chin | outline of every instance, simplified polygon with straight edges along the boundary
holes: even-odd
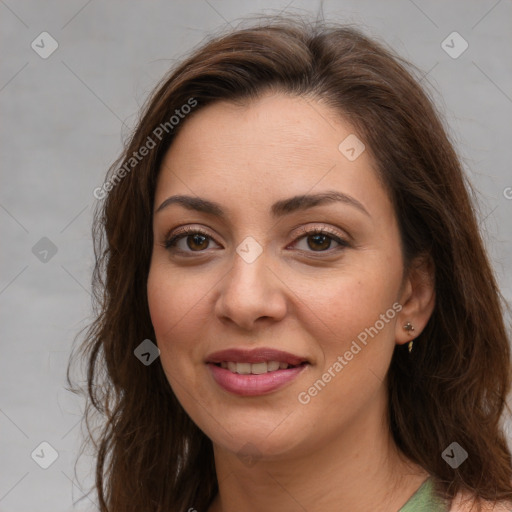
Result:
[[[284,428],[281,430],[275,428],[276,423],[273,423],[274,428],[270,428],[267,423],[265,429],[257,424],[250,425],[246,424],[229,423],[229,431],[224,430],[222,427],[214,430],[210,429],[206,434],[212,441],[216,448],[230,452],[240,457],[250,456],[255,458],[262,457],[269,459],[279,458],[285,454],[291,455],[298,449],[301,444],[300,433],[295,430],[291,431]]]

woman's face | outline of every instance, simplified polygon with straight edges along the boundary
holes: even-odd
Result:
[[[363,428],[367,418],[380,418],[386,406],[385,378],[395,344],[404,342],[402,300],[402,260],[398,227],[390,200],[377,178],[370,155],[355,138],[353,129],[328,107],[313,100],[274,93],[242,106],[222,101],[208,106],[186,121],[164,160],[155,191],[154,245],[147,287],[150,312],[162,365],[173,391],[191,418],[220,449],[239,454],[251,449],[269,458],[308,452],[352,427]],[[166,249],[165,240],[184,233]],[[182,200],[167,200],[178,195]]]

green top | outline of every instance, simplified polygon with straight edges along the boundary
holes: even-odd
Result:
[[[432,477],[428,477],[418,489],[398,512],[449,512],[451,507],[450,504],[443,500],[434,493],[434,483]]]

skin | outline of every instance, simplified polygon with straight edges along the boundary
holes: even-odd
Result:
[[[410,272],[404,273],[397,220],[389,199],[377,176],[369,147],[355,161],[349,161],[337,148],[354,129],[330,108],[314,99],[270,93],[242,105],[217,101],[187,119],[162,164],[155,195],[155,210],[169,196],[181,193],[217,201],[226,212],[226,220],[174,204],[154,214],[153,228],[155,241],[147,285],[149,307],[164,370],[175,393],[188,414],[212,441],[220,490],[208,512],[261,511],[398,510],[429,475],[400,454],[391,437],[386,417],[387,405],[386,377],[395,345],[407,343],[421,332],[433,311],[434,299],[432,272],[426,261],[418,260]],[[215,383],[204,361],[210,352],[235,347],[272,347],[299,355],[312,363],[296,379],[268,395],[244,398],[228,393]],[[374,324],[396,302],[403,307],[308,404],[299,403],[298,396],[312,386],[348,350],[358,334]],[[338,202],[318,206],[274,219],[269,209],[274,202],[297,195],[323,192],[329,189],[348,194],[362,204],[368,215],[351,205]],[[197,242],[193,235],[178,242],[178,247],[192,255],[186,258],[164,248],[167,232],[183,225],[203,228],[211,238]],[[345,247],[309,236],[297,231],[301,228],[328,227],[350,243]],[[259,258],[248,264],[235,250],[248,235],[254,238],[263,248]],[[412,335],[402,328],[408,320],[416,327]],[[249,463],[242,455],[254,454]]]

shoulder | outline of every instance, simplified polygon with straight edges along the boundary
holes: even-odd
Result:
[[[477,512],[478,509],[473,499],[470,494],[461,492],[456,495],[452,502],[452,504],[449,512]],[[503,502],[494,503],[490,501],[482,501],[481,512],[512,512],[512,502],[507,503]]]

